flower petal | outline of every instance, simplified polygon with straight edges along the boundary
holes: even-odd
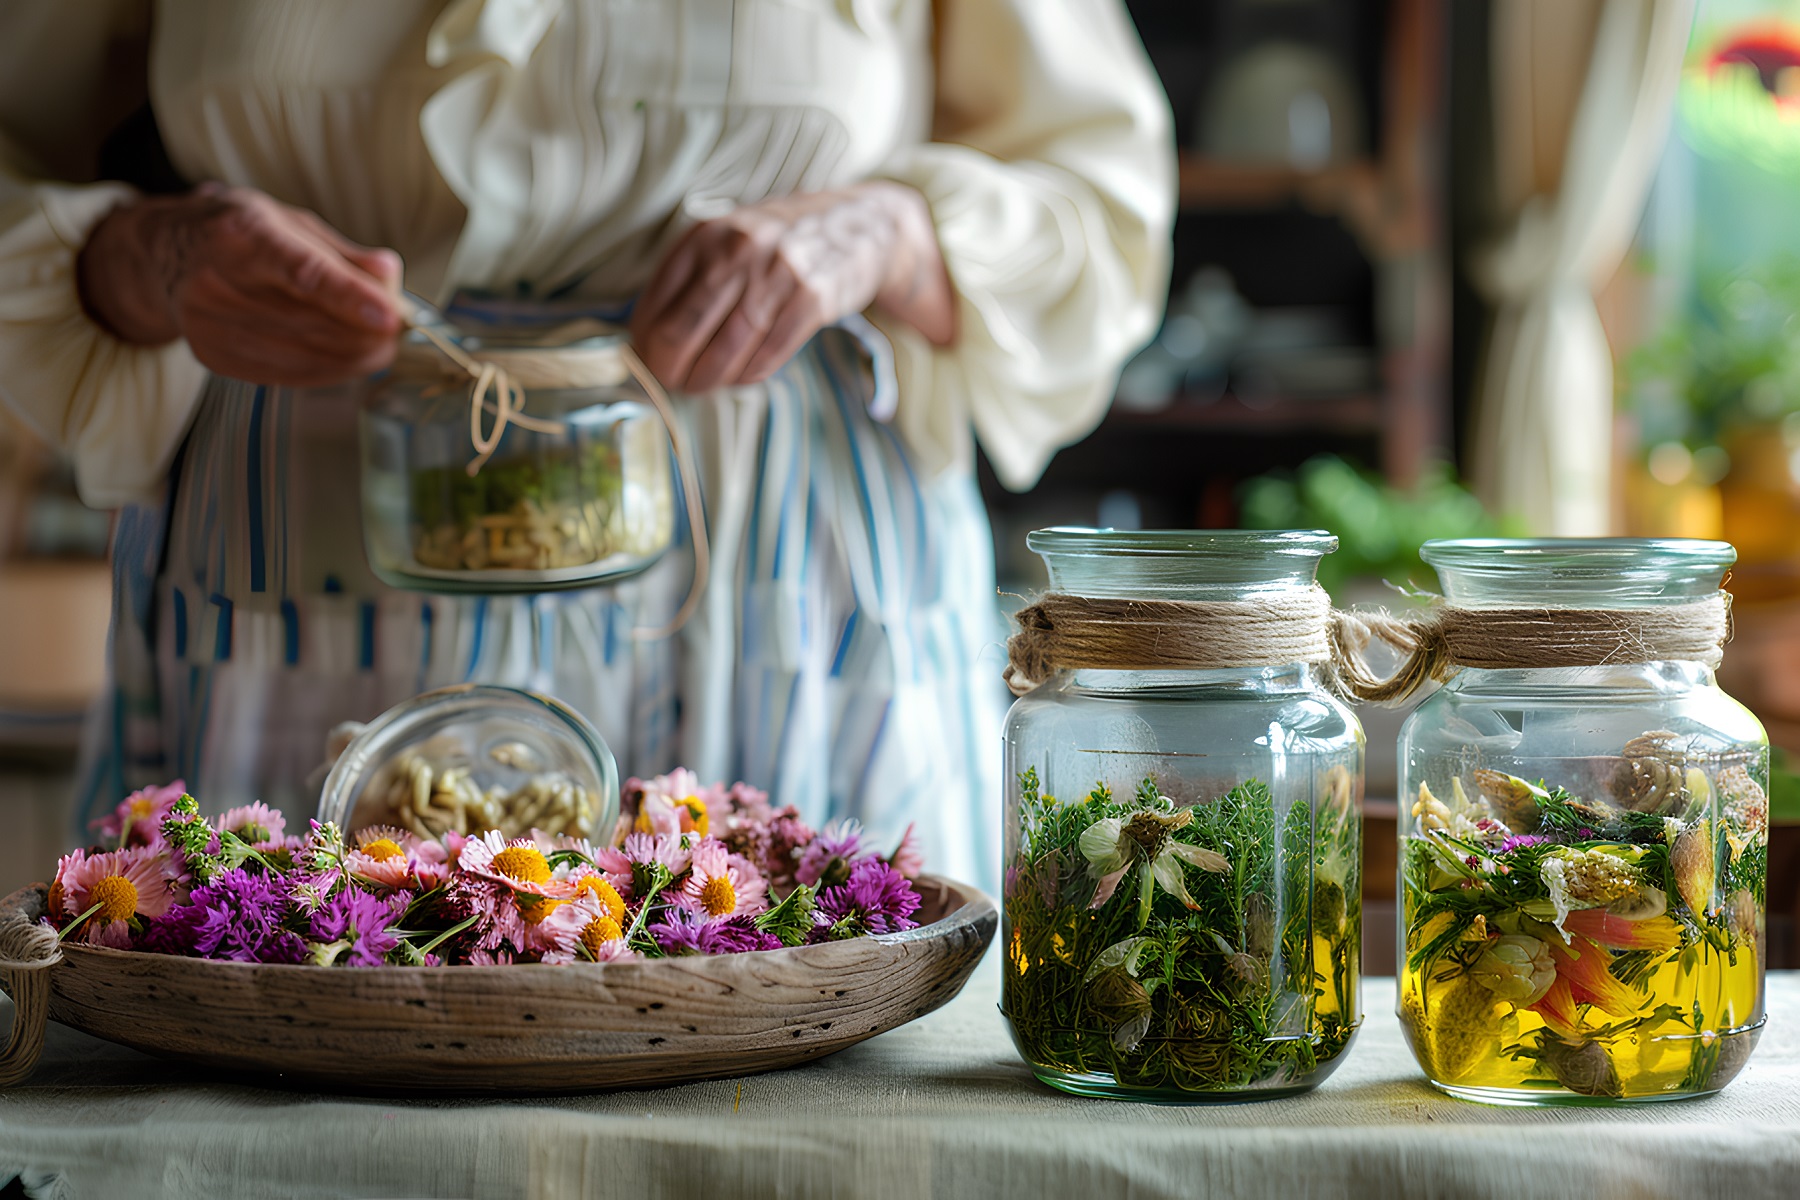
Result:
[[[1231,863],[1222,855],[1207,848],[1173,841],[1167,848],[1166,852],[1174,855],[1189,864],[1212,873],[1230,873]]]
[[[1166,852],[1158,856],[1152,865],[1152,874],[1157,884],[1180,900],[1191,910],[1199,907],[1185,887],[1181,861],[1174,855]]]
[[[1131,867],[1129,863],[1112,871],[1101,877],[1094,897],[1089,906],[1090,909],[1097,909],[1112,898],[1121,880]]]
[[[1121,854],[1119,844],[1123,823],[1119,818],[1106,818],[1095,822],[1082,832],[1078,842],[1079,849],[1098,874],[1106,874],[1116,870],[1125,856]]]

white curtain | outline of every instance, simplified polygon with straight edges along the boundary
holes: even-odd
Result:
[[[1496,115],[1495,183],[1502,208],[1517,212],[1510,229],[1474,261],[1474,281],[1498,310],[1479,382],[1471,454],[1473,483],[1493,513],[1519,520],[1533,535],[1590,536],[1609,533],[1613,403],[1612,358],[1593,298],[1629,249],[1666,138],[1695,6],[1694,0],[1494,0],[1492,36],[1493,96]],[[1560,144],[1561,154],[1547,165],[1543,159]]]

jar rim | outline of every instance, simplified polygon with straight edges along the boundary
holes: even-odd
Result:
[[[1641,572],[1676,570],[1685,572],[1724,571],[1734,564],[1738,553],[1730,543],[1718,540],[1678,538],[1467,538],[1429,540],[1422,544],[1419,555],[1428,565],[1460,571],[1539,574],[1553,570],[1568,570],[1586,573],[1610,573],[1623,569]]]
[[[1073,526],[1060,526],[1030,531],[1025,538],[1030,551],[1048,555],[1095,555],[1206,560],[1238,560],[1250,558],[1287,557],[1317,560],[1338,549],[1338,538],[1327,530],[1127,530]]]

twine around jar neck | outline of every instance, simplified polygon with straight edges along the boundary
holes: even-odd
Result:
[[[1333,608],[1325,591],[1315,585],[1234,601],[1190,601],[1099,598],[1050,593],[1022,610],[1008,648],[1007,684],[1015,695],[1026,695],[1061,670],[1208,670],[1262,668],[1300,663],[1324,666],[1328,683],[1347,698],[1397,703],[1431,682],[1444,682],[1460,669],[1540,669],[1688,660],[1716,669],[1732,633],[1729,594],[1722,591],[1692,603],[1638,609],[1462,608],[1439,601],[1419,613],[1350,612]],[[1375,673],[1363,653],[1377,639],[1401,653],[1401,664],[1387,676]]]
[[[687,595],[670,621],[661,627],[632,629],[634,640],[662,640],[682,630],[698,607],[710,577],[710,544],[695,462],[682,425],[664,388],[624,341],[600,350],[579,350],[553,343],[609,331],[594,321],[580,321],[552,332],[542,347],[509,348],[473,356],[437,326],[428,307],[416,300],[400,314],[405,325],[420,334],[436,353],[404,355],[396,361],[395,374],[401,377],[424,375],[468,378],[470,435],[475,454],[465,468],[470,477],[476,476],[497,448],[509,423],[541,434],[560,435],[566,432],[566,423],[525,414],[526,388],[575,388],[605,386],[621,382],[620,365],[640,385],[667,430],[677,462],[693,542],[694,572]],[[484,413],[492,416],[491,428],[483,432]]]

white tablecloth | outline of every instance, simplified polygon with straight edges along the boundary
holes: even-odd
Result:
[[[1608,1109],[1505,1109],[1456,1101],[1428,1088],[1408,1055],[1392,1012],[1393,980],[1368,981],[1366,1026],[1338,1073],[1311,1095],[1261,1103],[1218,1106],[1157,1106],[1072,1098],[1038,1085],[1016,1056],[995,1006],[999,978],[992,954],[961,997],[934,1015],[818,1063],[783,1073],[653,1091],[515,1101],[402,1101],[322,1095],[223,1079],[131,1053],[54,1026],[42,1064],[30,1082],[0,1095],[0,1181],[19,1173],[31,1195],[129,1200],[152,1197],[626,1197],[933,1197],[1264,1197],[1305,1200],[1345,1197],[1671,1197],[1800,1197],[1800,976],[1771,975],[1768,1030],[1747,1069],[1725,1093],[1712,1099]]]

